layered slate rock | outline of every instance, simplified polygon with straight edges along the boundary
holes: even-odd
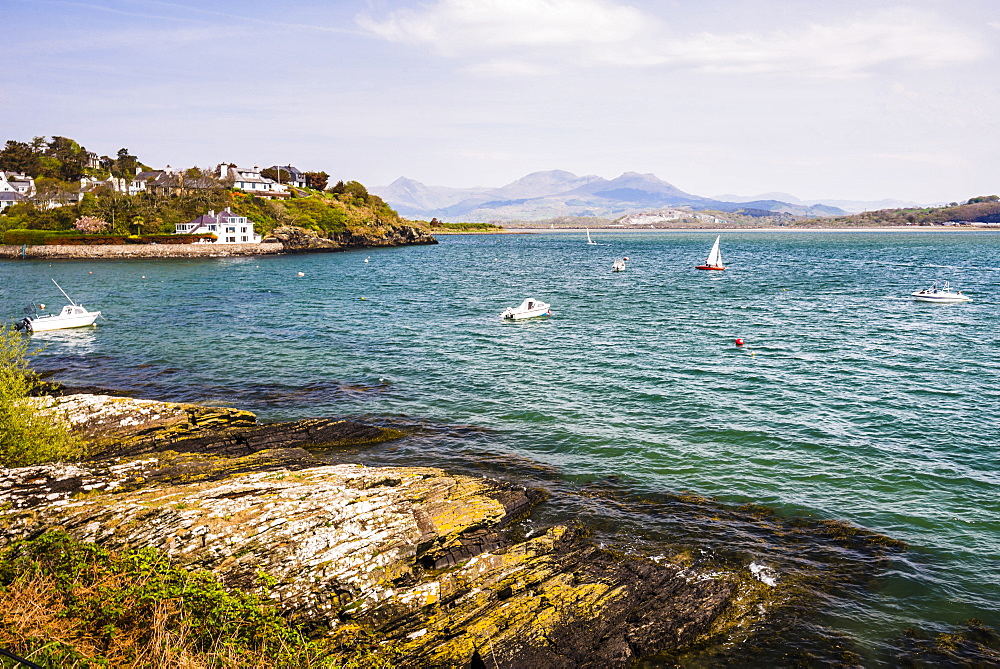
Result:
[[[285,252],[315,252],[344,250],[350,248],[367,248],[438,244],[437,240],[428,232],[416,226],[408,225],[387,225],[363,230],[331,234],[327,237],[322,236],[317,232],[296,226],[281,226],[273,230],[263,241],[266,243],[279,242]]]
[[[276,583],[269,591],[287,615],[315,633],[347,624],[362,624],[401,645],[413,667],[620,667],[649,654],[679,648],[707,629],[735,596],[735,581],[598,549],[580,528],[556,526],[526,537],[519,522],[542,497],[540,493],[501,480],[452,474],[431,467],[366,467],[354,464],[329,465],[316,456],[315,426],[216,425],[200,432],[176,412],[179,405],[157,407],[134,400],[156,426],[133,425],[133,441],[128,441],[126,419],[104,420],[104,428],[89,431],[105,444],[102,456],[87,462],[0,470],[0,544],[56,527],[110,548],[154,546],[182,564],[214,571],[231,588],[258,589],[262,578]],[[94,416],[108,416],[101,400],[77,398],[73,406],[87,406]],[[111,432],[124,444],[117,450],[106,445]],[[180,430],[174,450],[166,436]],[[265,430],[278,427],[276,442]],[[326,449],[338,442],[320,439]]]

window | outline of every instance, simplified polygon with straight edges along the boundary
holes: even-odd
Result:
[[[247,236],[243,236],[242,239],[243,242],[247,242],[248,241],[248,237]]]
[[[218,227],[217,225],[213,224],[212,224],[208,226],[208,230],[211,231],[216,231]]]
[[[236,237],[226,237],[226,242],[231,242],[235,243],[236,241]]]
[[[227,226],[225,232],[228,233],[234,233],[237,231],[236,230],[235,226]]]
[[[241,230],[241,232],[245,233],[247,232],[247,228],[246,227],[242,227]]]

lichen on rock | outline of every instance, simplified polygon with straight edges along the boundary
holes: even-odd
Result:
[[[64,412],[75,426],[102,447],[88,462],[0,470],[0,544],[59,526],[75,538],[113,548],[155,547],[183,565],[212,570],[231,588],[256,588],[262,574],[275,583],[271,593],[285,614],[315,633],[358,623],[403,646],[409,667],[466,666],[474,660],[496,667],[625,667],[639,657],[683,646],[705,631],[733,599],[737,582],[726,578],[692,578],[689,569],[598,549],[580,528],[556,525],[524,538],[517,523],[545,496],[540,492],[493,478],[455,475],[433,467],[367,467],[357,464],[327,464],[320,457],[324,450],[341,444],[398,437],[384,428],[331,419],[314,419],[279,425],[259,425],[249,413],[134,400],[73,396],[45,403],[48,410]]]

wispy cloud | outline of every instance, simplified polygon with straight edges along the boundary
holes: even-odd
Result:
[[[921,68],[977,60],[986,53],[986,47],[973,36],[948,24],[942,17],[922,11],[899,8],[870,12],[856,18],[788,25],[779,30],[727,34],[712,32],[680,33],[659,16],[610,0],[439,0],[417,8],[397,10],[380,17],[367,14],[357,16],[358,24],[371,34],[389,41],[430,47],[440,55],[463,60],[468,71],[483,73],[543,73],[580,66],[677,67],[712,73],[775,74],[840,77],[857,76],[890,64]]]

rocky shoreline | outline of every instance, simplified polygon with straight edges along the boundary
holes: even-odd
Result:
[[[0,470],[0,546],[58,527],[79,539],[115,549],[151,546],[189,567],[211,570],[231,588],[254,588],[263,573],[276,584],[270,593],[285,614],[319,635],[345,624],[361,624],[404,649],[408,666],[571,667],[626,667],[637,658],[678,649],[703,635],[743,591],[739,579],[599,549],[581,527],[555,526],[528,532],[520,523],[545,494],[503,480],[452,474],[433,467],[367,467],[356,464],[328,464],[318,455],[331,449],[384,442],[401,436],[394,430],[342,420],[318,419],[260,426],[249,412],[99,395],[69,395],[36,399],[42,410],[64,416],[94,447],[88,461]]]
[[[151,547],[184,568],[208,570],[234,591],[260,592],[264,581],[273,584],[265,591],[286,617],[315,638],[354,628],[369,631],[374,644],[392,644],[407,667],[646,667],[812,664],[864,665],[851,643],[814,623],[824,599],[871,588],[904,544],[839,521],[778,517],[767,507],[722,505],[690,494],[635,498],[614,492],[614,482],[584,490],[578,499],[559,498],[568,492],[521,471],[527,485],[489,474],[379,463],[379,455],[407,439],[406,426],[389,427],[330,417],[262,425],[250,411],[61,390],[55,385],[33,400],[39,410],[61,416],[91,447],[83,461],[0,470],[0,548],[54,529],[114,551]],[[910,631],[893,642],[896,664],[943,658],[998,659],[996,634],[973,621],[946,646]],[[629,517],[638,512],[648,518],[678,519],[663,535],[647,531],[641,540],[655,546],[656,553],[621,549],[640,536]],[[603,529],[578,505],[585,498],[605,520]],[[570,510],[571,521],[538,510],[555,505]]]

